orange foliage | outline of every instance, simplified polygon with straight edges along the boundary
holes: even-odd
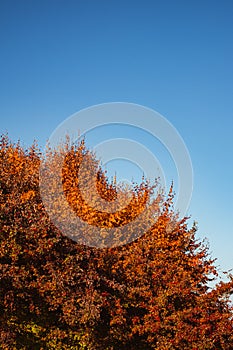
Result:
[[[50,177],[50,170],[58,169],[59,159],[63,159],[62,174],[62,188],[70,208],[90,226],[88,232],[81,232],[83,236],[91,237],[94,227],[105,229],[97,240],[103,244],[110,241],[116,244],[112,247],[101,249],[80,244],[63,235],[50,220],[41,198],[39,184],[40,164],[46,160],[34,144],[29,150],[25,150],[18,144],[14,146],[4,134],[0,141],[0,229],[0,348],[5,349],[67,349],[106,350],[154,349],[163,350],[201,349],[212,350],[233,349],[233,311],[229,296],[233,293],[233,280],[231,275],[226,283],[221,282],[214,288],[209,288],[209,282],[218,276],[215,260],[210,258],[206,244],[196,239],[196,226],[188,228],[187,218],[180,219],[172,210],[173,193],[171,188],[167,198],[155,194],[156,187],[144,182],[130,190],[109,182],[98,163],[83,142],[77,146],[65,147],[55,151],[47,150],[46,171],[48,196],[53,198],[53,210],[61,220],[65,217],[56,179]],[[108,237],[108,228],[119,228],[138,218],[145,211],[145,215],[138,222],[137,232],[128,231]],[[88,159],[85,170],[85,176],[80,176],[79,169],[84,158]],[[90,191],[93,172],[98,174],[95,180],[97,192]],[[102,200],[111,204],[113,211],[103,210]],[[153,224],[148,230],[145,224],[147,220]],[[74,231],[74,238],[80,233]],[[146,211],[149,206],[151,211]]]

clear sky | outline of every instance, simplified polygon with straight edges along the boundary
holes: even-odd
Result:
[[[224,270],[233,267],[233,207],[232,203],[233,161],[233,6],[232,0],[194,1],[149,1],[105,0],[99,1],[81,0],[1,0],[0,5],[0,112],[1,132],[8,132],[11,139],[16,142],[20,138],[27,147],[36,138],[42,148],[53,130],[67,117],[83,108],[96,104],[115,101],[131,102],[143,105],[156,110],[168,119],[183,137],[192,159],[194,174],[194,188],[192,200],[188,212],[199,225],[199,236],[209,238],[212,255],[218,258],[218,262]],[[104,130],[102,136],[107,134]]]

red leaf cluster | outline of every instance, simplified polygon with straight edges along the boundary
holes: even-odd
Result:
[[[137,349],[148,350],[152,349],[167,350],[197,349],[210,350],[233,349],[233,312],[230,296],[233,291],[233,278],[229,275],[229,281],[210,288],[209,282],[218,276],[214,260],[210,258],[207,245],[196,238],[196,226],[188,228],[187,218],[181,219],[172,211],[173,194],[172,189],[166,199],[158,194],[155,200],[152,194],[154,187],[145,182],[133,189],[118,188],[114,183],[109,183],[104,173],[98,167],[98,163],[83,143],[69,149],[64,159],[62,174],[63,187],[66,198],[72,210],[90,225],[90,231],[81,234],[91,235],[91,226],[109,228],[124,225],[138,217],[150,199],[157,218],[149,230],[129,244],[124,245],[135,232],[125,232],[126,236],[110,237],[120,244],[111,248],[99,249],[79,244],[65,236],[51,222],[41,199],[39,185],[39,169],[44,157],[35,144],[27,151],[18,144],[12,144],[6,135],[2,135],[0,142],[0,345],[1,349],[49,349],[124,350]],[[122,191],[123,198],[131,198],[122,210],[110,213],[102,212],[98,208],[98,197],[90,198],[96,206],[91,206],[83,198],[79,188],[80,179],[77,172],[84,156],[93,160],[89,163],[93,169],[87,169],[86,180],[89,175],[88,171],[98,170],[97,183],[98,194],[106,201],[113,202]],[[58,214],[64,215],[59,204],[59,199],[55,195],[56,184],[51,182],[50,195],[54,197]],[[60,151],[56,152],[48,151],[49,166],[56,166]],[[109,239],[107,233],[97,239],[104,242]],[[144,221],[139,224],[144,228]]]

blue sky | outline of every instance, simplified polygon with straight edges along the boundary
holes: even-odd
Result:
[[[22,0],[2,0],[0,5],[0,112],[1,132],[8,132],[11,139],[16,141],[20,138],[27,147],[35,139],[43,147],[53,130],[67,117],[81,109],[97,104],[115,101],[137,103],[156,110],[169,120],[183,137],[192,159],[194,174],[194,189],[191,204],[188,212],[199,225],[199,237],[208,237],[213,255],[218,258],[218,262],[224,270],[233,267],[233,208],[232,201],[233,159],[232,155],[233,141],[233,1],[137,1],[88,1],[42,0],[38,1]],[[94,141],[96,136],[90,136],[90,145]],[[102,136],[108,134],[104,130]]]

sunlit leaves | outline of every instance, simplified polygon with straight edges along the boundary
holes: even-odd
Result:
[[[84,142],[74,147],[47,152],[47,176],[50,181],[49,169],[57,167],[61,152],[66,152],[62,169],[62,184],[66,199],[73,211],[89,224],[89,231],[82,233],[91,236],[93,225],[103,228],[98,238],[104,242],[109,239],[107,228],[126,224],[140,215],[149,202],[153,204],[152,208],[156,219],[148,231],[129,244],[106,249],[98,249],[79,244],[65,236],[51,222],[41,199],[39,187],[39,167],[44,158],[35,144],[29,150],[25,150],[18,144],[14,146],[4,134],[0,140],[0,339],[0,348],[5,349],[31,349],[132,350],[137,349],[180,350],[185,349],[224,350],[233,348],[233,312],[229,297],[233,292],[232,275],[226,283],[221,282],[214,288],[209,288],[209,282],[218,275],[214,260],[209,256],[207,244],[196,239],[196,224],[189,228],[187,218],[180,219],[172,210],[173,192],[172,187],[167,197],[152,195],[156,188],[145,181],[131,189],[119,187],[115,182],[108,182],[106,174],[102,172],[98,162],[86,148]],[[49,195],[54,198],[57,215],[65,216],[56,189],[57,184],[51,180],[49,184]],[[92,181],[89,171],[97,171],[96,184],[97,192],[87,191],[79,186],[84,179]],[[89,170],[81,178],[78,170],[84,156],[89,156]],[[117,210],[110,212],[101,209],[101,199],[116,206]],[[112,237],[118,242],[130,238],[121,236]],[[139,220],[138,229],[145,227],[145,222]],[[116,198],[121,198],[121,202],[115,203]]]

